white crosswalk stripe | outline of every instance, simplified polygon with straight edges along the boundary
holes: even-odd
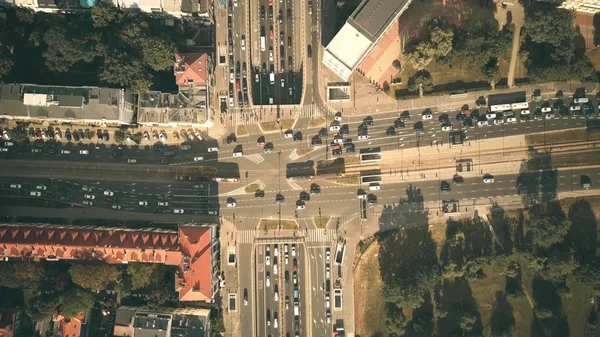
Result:
[[[254,230],[242,230],[237,232],[238,241],[242,244],[253,243],[256,231]]]
[[[296,153],[298,152],[294,150],[294,151],[291,152],[289,156],[289,159],[293,161],[294,160],[298,159],[300,156]]]
[[[331,229],[312,229],[306,231],[306,241],[309,242],[330,242],[335,240],[335,230]]]
[[[293,190],[301,190],[304,188],[300,187],[297,183],[291,181],[287,181],[287,182]]]
[[[256,164],[258,164],[264,161],[265,160],[263,156],[260,154],[253,154],[249,155],[246,155],[243,157],[251,161]]]

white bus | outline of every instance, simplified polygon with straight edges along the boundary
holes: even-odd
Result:
[[[490,110],[493,112],[500,112],[504,111],[511,110],[511,104],[504,104],[502,105],[492,105],[490,106]]]
[[[512,109],[527,109],[529,107],[528,102],[521,102],[519,103],[513,103],[512,105]]]

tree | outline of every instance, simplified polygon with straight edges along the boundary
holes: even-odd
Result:
[[[142,288],[146,286],[151,282],[153,274],[156,270],[156,265],[147,263],[134,263],[128,265],[127,270],[127,274],[129,275],[131,284],[131,289],[134,290]]]
[[[527,231],[532,235],[532,239],[535,246],[541,248],[548,248],[553,245],[562,242],[564,238],[569,231],[571,223],[568,219],[562,219],[552,216],[546,216],[534,219],[530,221],[527,227]]]
[[[418,91],[421,96],[423,91],[430,91],[433,87],[432,77],[431,77],[430,73],[425,70],[421,70],[416,73],[413,77],[409,78],[408,83],[408,89],[412,91]]]
[[[478,318],[472,314],[464,313],[460,319],[460,326],[464,333],[465,332],[470,332],[474,327],[477,322]]]
[[[565,249],[555,249],[550,252],[543,270],[540,272],[540,276],[546,279],[554,282],[558,282],[562,281],[575,270],[578,266],[578,264],[574,257],[573,252]]]
[[[122,11],[109,1],[102,0],[97,2],[97,4],[90,9],[93,25],[94,27],[98,28],[102,28],[110,26],[114,23],[118,22],[123,18]]]
[[[107,55],[101,68],[101,71],[99,76],[101,80],[111,84],[117,85],[132,89],[134,91],[140,93],[146,92],[150,89],[152,75],[146,70],[141,60],[126,54],[115,54],[113,55]]]
[[[114,134],[114,138],[117,143],[122,143],[125,139],[125,133],[123,131],[119,130],[115,130]]]
[[[27,303],[26,310],[27,315],[33,320],[36,321],[41,320],[50,316],[53,314],[60,303],[58,297],[54,296],[40,295],[29,300],[29,303]]]
[[[1,55],[0,53],[0,79],[1,79],[10,73],[14,64],[12,60],[7,56]]]
[[[578,34],[573,24],[574,12],[564,9],[556,9],[541,11],[536,11],[527,17],[524,26],[524,30],[528,37],[532,42],[540,44],[548,44],[558,48],[565,48],[564,43],[573,39]]]
[[[60,297],[60,314],[66,317],[75,317],[80,313],[89,311],[94,305],[95,301],[94,296],[88,291],[82,289],[74,288],[63,293]]]
[[[25,284],[34,284],[42,280],[44,276],[44,270],[42,265],[38,262],[24,262],[15,264],[15,277],[20,280]]]
[[[16,142],[21,143],[27,139],[28,139],[28,135],[26,130],[24,128],[20,127],[16,127],[7,130],[9,137]]]
[[[139,144],[143,136],[144,135],[140,132],[137,132],[132,135],[132,139],[137,143]]]
[[[497,57],[491,57],[487,63],[483,65],[482,69],[481,70],[487,82],[489,82],[492,87],[494,87],[496,83],[500,80],[501,76],[499,68],[499,61]]]
[[[403,336],[406,332],[407,320],[402,310],[392,303],[388,303],[386,310],[386,314],[385,323],[388,333],[390,337]]]
[[[169,69],[173,67],[175,54],[177,51],[175,44],[169,41],[155,37],[148,37],[141,42],[141,52],[143,60],[150,68],[156,71],[161,71]]]
[[[600,261],[596,258],[585,262],[575,269],[573,274],[576,280],[582,283],[587,285],[597,291],[600,290]]]
[[[418,69],[423,69],[434,59],[446,58],[452,50],[454,34],[454,32],[451,27],[443,26],[442,20],[434,19],[429,23],[427,35],[425,39],[415,44],[409,46],[405,52],[406,60]]]
[[[120,272],[113,266],[105,264],[92,265],[74,264],[69,269],[69,273],[73,282],[83,288],[98,291],[106,289],[108,285],[116,281],[120,274]]]
[[[49,69],[58,72],[67,72],[77,63],[81,61],[86,63],[90,63],[99,55],[96,48],[99,42],[94,33],[87,30],[83,32],[81,28],[72,26],[64,27],[58,25],[49,29],[44,35],[44,41],[47,48],[42,54]]]

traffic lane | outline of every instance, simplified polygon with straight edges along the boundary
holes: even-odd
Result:
[[[256,281],[256,300],[257,330],[259,335],[267,336],[267,317],[266,319],[267,302],[266,293],[270,287],[266,287],[266,273],[269,272],[265,263],[265,245],[255,245],[256,263],[256,271],[255,275]]]
[[[271,283],[269,287],[265,288],[265,297],[266,307],[270,314],[270,325],[267,326],[267,332],[273,335],[277,335],[279,328],[279,318],[278,320],[277,329],[275,323],[275,318],[277,314],[278,310],[278,301],[276,301],[274,296],[276,287],[278,290],[280,281],[279,274],[279,269],[275,273],[276,267],[279,268],[279,258],[274,255],[274,249],[275,245],[269,245],[270,249],[271,261],[270,266],[266,266],[266,270],[270,272]]]
[[[293,258],[291,255],[291,245],[289,245],[290,252],[289,253],[289,263],[285,265],[285,269],[284,274],[286,271],[289,275],[289,281],[286,282],[283,290],[284,298],[283,296],[284,302],[285,314],[284,313],[285,320],[284,324],[286,333],[290,332],[290,336],[293,336],[293,325],[294,321],[293,308],[293,291],[294,281],[293,274],[294,276],[293,265]]]
[[[299,304],[299,310],[300,316],[298,317],[300,330],[300,333],[307,335],[310,328],[310,324],[308,314],[309,309],[308,303],[311,290],[308,287],[308,274],[310,271],[310,267],[307,254],[307,249],[306,244],[303,244],[298,251],[298,284],[299,296],[298,300]]]
[[[246,331],[248,332],[253,331],[254,327],[252,325],[252,308],[256,306],[256,300],[253,295],[253,290],[254,288],[252,276],[252,268],[241,266],[251,266],[252,255],[254,249],[252,244],[238,244],[238,250],[237,261],[238,265],[237,269],[239,281],[238,299],[239,297],[240,299],[239,303],[241,303],[240,316],[241,331]],[[247,304],[244,304],[244,294],[247,294]]]
[[[309,247],[310,260],[311,266],[311,281],[312,285],[311,300],[311,304],[312,308],[307,308],[307,310],[311,310],[312,318],[311,327],[313,331],[313,336],[324,336],[328,332],[326,327],[325,300],[326,284],[327,280],[325,276],[325,256],[323,247]]]

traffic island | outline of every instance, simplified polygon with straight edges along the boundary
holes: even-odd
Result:
[[[326,227],[331,218],[329,217],[314,217],[313,221],[314,221],[316,228],[322,229]]]
[[[309,123],[309,127],[320,127],[325,125],[325,118],[321,117],[320,117],[311,118],[311,119]]]
[[[256,191],[256,190],[260,189],[261,185],[257,183],[253,183],[248,185],[245,187],[245,192],[248,193],[255,193]]]
[[[361,182],[358,176],[353,176],[351,177],[344,177],[328,178],[324,179],[328,182],[336,184],[345,185],[357,185]]]
[[[263,132],[270,132],[277,131],[279,130],[278,126],[276,122],[263,122],[259,124]]]
[[[281,230],[294,230],[298,228],[297,222],[295,220],[285,219],[280,220],[272,219],[261,219],[258,226],[258,230],[263,231],[280,230],[279,226],[281,223]]]
[[[248,131],[246,129],[244,125],[238,125],[236,131],[236,135],[239,137],[246,136],[248,135]]]

